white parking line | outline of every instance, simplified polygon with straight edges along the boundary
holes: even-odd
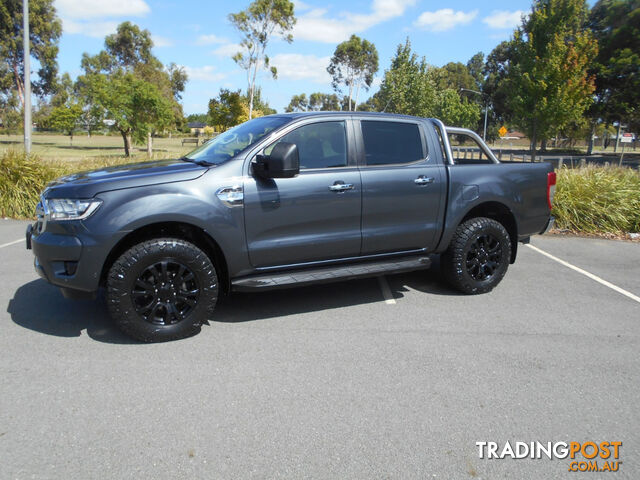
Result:
[[[379,283],[383,296],[385,300],[385,303],[390,305],[397,304],[391,292],[387,281],[384,276],[379,276],[378,279]]]
[[[0,245],[0,248],[2,248],[16,244],[20,242],[24,242],[26,240],[22,239],[20,239]]]
[[[546,252],[530,244],[526,244],[526,246],[539,253],[571,269],[586,276],[591,279],[639,303],[640,303],[640,297],[637,296],[628,291],[621,288],[591,273],[569,263]]]

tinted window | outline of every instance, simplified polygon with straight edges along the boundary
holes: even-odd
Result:
[[[420,133],[417,124],[398,122],[370,121],[361,121],[361,126],[364,143],[366,165],[404,164],[417,161],[424,158]]]
[[[347,155],[345,122],[341,121],[308,124],[296,129],[281,138],[276,143],[281,142],[293,143],[297,145],[298,149],[301,169],[343,167],[347,165]],[[265,149],[265,154],[269,154],[275,144]]]

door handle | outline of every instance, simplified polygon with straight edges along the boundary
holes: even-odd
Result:
[[[418,185],[425,185],[430,184],[434,182],[434,178],[432,177],[425,177],[424,175],[420,175],[419,177],[414,180],[414,183]]]
[[[352,190],[355,186],[352,184],[346,184],[342,182],[338,181],[332,185],[328,187],[330,191],[337,192],[343,192],[348,190]]]

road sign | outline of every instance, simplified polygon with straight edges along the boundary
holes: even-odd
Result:
[[[506,126],[502,126],[499,130],[498,132],[500,136],[500,137],[504,137],[507,133],[507,129],[504,127]]]
[[[620,139],[621,144],[622,143],[632,143],[633,141],[633,134],[631,133],[623,133]]]

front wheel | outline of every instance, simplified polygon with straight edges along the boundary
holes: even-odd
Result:
[[[218,290],[218,279],[215,267],[207,255],[200,249],[188,241],[174,238],[159,238],[142,242],[130,248],[115,261],[109,272],[107,282],[107,301],[110,314],[117,326],[126,334],[138,340],[149,342],[167,341],[187,337],[199,332],[201,325],[210,318],[217,302]]]
[[[459,225],[447,250],[442,257],[442,267],[444,276],[453,287],[466,294],[477,294],[489,292],[501,281],[507,270],[511,255],[511,243],[509,235],[504,226],[495,220],[483,217],[478,217],[466,221]]]

